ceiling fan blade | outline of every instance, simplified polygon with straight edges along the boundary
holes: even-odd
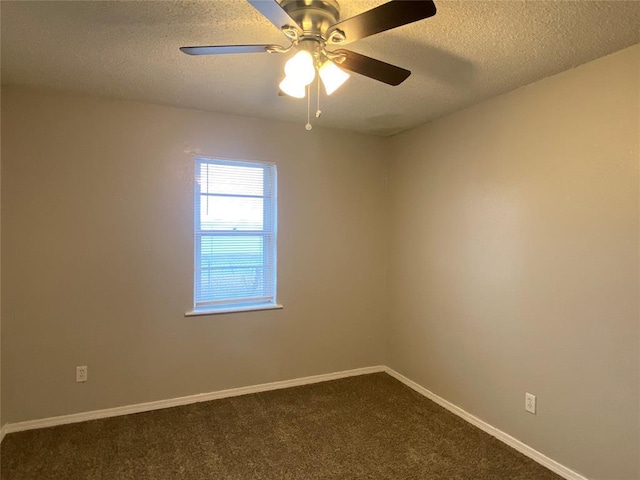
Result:
[[[345,57],[343,61],[336,60],[336,63],[342,68],[368,77],[393,86],[397,86],[405,80],[411,75],[410,71],[348,50],[340,49],[332,53],[345,55]]]
[[[274,47],[271,45],[219,45],[217,46],[202,46],[180,47],[180,50],[184,53],[191,55],[208,55],[227,54],[250,53],[265,53],[269,47]]]
[[[338,43],[342,45],[388,30],[418,21],[436,15],[436,6],[432,0],[393,0],[368,11],[342,21],[330,27],[327,33],[330,43]],[[344,41],[332,41],[331,35],[335,30],[340,30],[346,38]]]
[[[296,29],[301,36],[302,32],[302,29],[288,14],[280,5],[276,0],[247,0],[250,4],[277,27],[281,30],[286,24]]]

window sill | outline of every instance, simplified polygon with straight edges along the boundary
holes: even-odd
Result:
[[[195,316],[210,315],[226,314],[233,313],[240,313],[256,311],[267,310],[275,310],[284,309],[283,305],[279,304],[272,305],[257,306],[239,307],[231,307],[223,309],[209,309],[211,310],[202,309],[192,310],[185,313],[185,317]]]

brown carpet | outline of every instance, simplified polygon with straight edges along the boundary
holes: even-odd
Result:
[[[10,434],[2,442],[1,480],[92,479],[116,480],[285,479],[389,479],[468,480],[472,479],[559,480],[556,475],[420,395],[386,374],[380,373],[304,386],[107,419]]]

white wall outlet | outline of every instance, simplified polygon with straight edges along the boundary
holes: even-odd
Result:
[[[86,366],[77,366],[76,369],[76,382],[86,382],[88,379],[88,367]]]
[[[525,398],[525,410],[533,414],[536,414],[536,396],[529,393],[526,393]]]

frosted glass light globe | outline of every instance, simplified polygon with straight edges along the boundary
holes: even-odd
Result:
[[[286,94],[295,98],[304,98],[306,89],[304,85],[294,80],[288,76],[286,76],[279,85],[280,90]]]
[[[320,68],[319,73],[326,90],[327,95],[331,95],[336,90],[351,76],[338,67],[334,62],[327,60]]]
[[[315,79],[315,68],[312,55],[307,50],[301,50],[295,54],[292,58],[287,61],[285,65],[285,74],[293,81],[305,86],[310,84]]]

